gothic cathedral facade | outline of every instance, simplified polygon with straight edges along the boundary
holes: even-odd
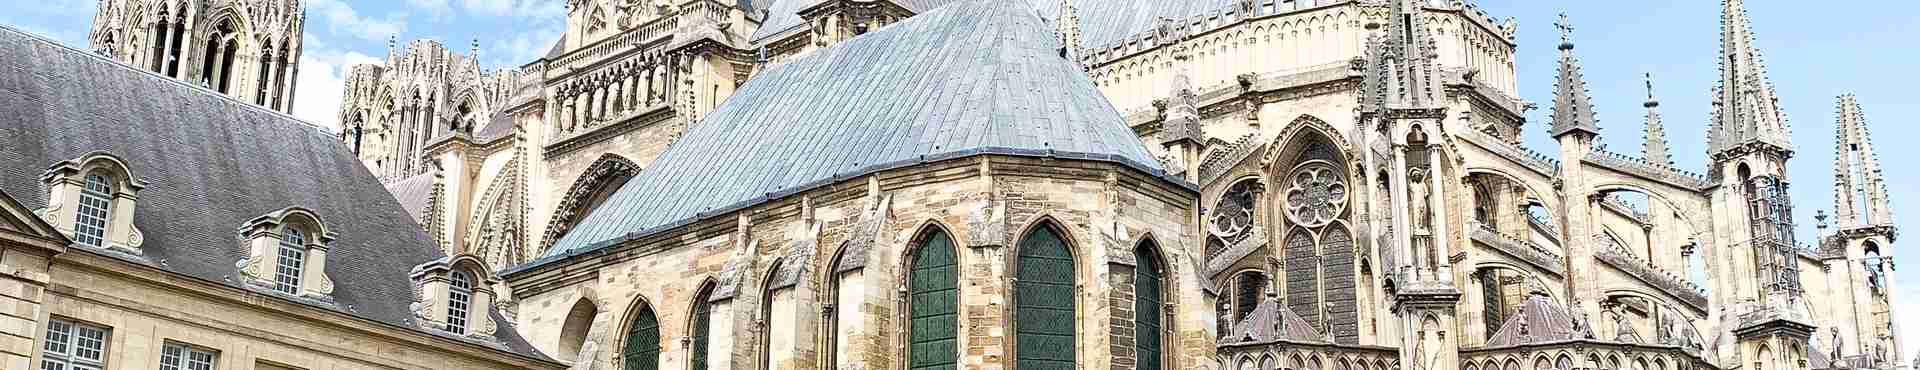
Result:
[[[277,111],[291,112],[305,21],[305,9],[300,0],[100,0],[88,39],[93,51],[115,60]]]
[[[1854,96],[1838,97],[1834,205],[1820,212],[1818,235],[1796,238],[1787,164],[1795,150],[1742,0],[1724,0],[1707,168],[1694,172],[1675,165],[1649,77],[1640,153],[1603,148],[1569,22],[1562,18],[1550,122],[1527,122],[1515,66],[1517,25],[1459,0],[1030,1],[1011,6],[975,0],[770,0],[712,1],[568,0],[567,31],[544,57],[509,70],[491,71],[433,41],[390,44],[386,65],[354,67],[342,96],[340,137],[447,254],[473,256],[499,275],[497,307],[540,352],[581,368],[650,369],[1015,368],[1445,370],[1590,369],[1594,370],[1904,368],[1892,311],[1893,212],[1861,107]],[[97,45],[143,45],[115,57],[141,66],[168,67],[172,49],[147,47],[170,33],[163,22],[126,22]],[[1547,128],[1558,148],[1538,150],[1522,145],[1523,131]],[[914,87],[875,95],[834,83]],[[1135,144],[1087,143],[1115,129]],[[862,126],[887,117],[905,129]],[[992,71],[1023,62],[1036,72]],[[869,129],[835,132],[822,121]]]

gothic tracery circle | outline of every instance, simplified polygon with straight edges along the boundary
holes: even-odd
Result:
[[[1295,169],[1290,178],[1289,188],[1285,197],[1285,206],[1288,218],[1295,223],[1309,227],[1325,226],[1343,213],[1349,195],[1345,179],[1337,169],[1323,161],[1313,161],[1302,165]]]

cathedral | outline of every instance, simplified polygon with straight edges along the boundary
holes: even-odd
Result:
[[[543,57],[508,69],[481,68],[477,42],[462,53],[434,40],[390,41],[384,63],[350,68],[334,133],[287,116],[302,19],[298,1],[103,1],[85,52],[0,26],[0,192],[0,308],[1,364],[32,369],[708,369],[1706,370],[1907,369],[1892,306],[1896,224],[1861,102],[1852,94],[1836,97],[1832,208],[1794,209],[1786,166],[1797,148],[1760,51],[1744,0],[1722,0],[1720,45],[1715,85],[1703,169],[1675,165],[1651,75],[1647,77],[1639,153],[1608,151],[1587,92],[1572,21],[1561,15],[1548,122],[1528,122],[1515,65],[1517,24],[1460,0],[567,0],[567,30]],[[1796,235],[1795,214],[1815,213],[1816,235]],[[1521,138],[1544,129],[1557,145],[1530,149]]]

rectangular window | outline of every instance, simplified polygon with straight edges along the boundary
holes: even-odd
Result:
[[[472,293],[472,278],[464,272],[454,271],[452,275],[450,284],[447,319],[447,330],[459,334],[465,334],[467,326]]]
[[[72,322],[56,318],[49,323],[45,343],[43,347],[41,370],[100,370],[105,368],[106,347],[109,336],[108,329],[97,326]]]
[[[111,190],[107,178],[98,174],[88,174],[85,179],[84,188],[81,193],[75,226],[74,241],[79,244],[92,247],[100,247],[105,245],[104,241],[109,218],[111,199]]]
[[[301,279],[304,263],[305,250],[304,241],[304,233],[298,229],[288,228],[283,233],[281,245],[279,249],[276,268],[274,289],[283,293],[298,295],[300,291]]]
[[[218,355],[216,351],[201,348],[173,342],[166,342],[163,348],[161,359],[161,370],[214,370]]]

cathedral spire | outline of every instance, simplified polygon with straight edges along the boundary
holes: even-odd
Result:
[[[1756,39],[1744,6],[1744,0],[1724,0],[1719,68],[1721,76],[1715,87],[1715,98],[1709,135],[1709,154],[1715,155],[1752,144],[1771,151],[1789,152],[1791,147],[1789,128],[1784,115],[1779,109],[1777,97],[1766,72],[1763,55],[1754,45]]]
[[[1059,4],[1059,13],[1058,18],[1055,22],[1055,29],[1056,37],[1061,41],[1062,49],[1062,55],[1076,62],[1081,54],[1081,47],[1080,20],[1073,0],[1061,0]]]
[[[1647,100],[1643,105],[1647,111],[1645,126],[1645,141],[1643,145],[1643,157],[1649,161],[1656,163],[1664,163],[1670,166],[1675,164],[1669,151],[1669,145],[1661,118],[1658,111],[1659,103],[1654,96],[1653,79],[1650,73],[1646,73],[1644,78],[1648,96]]]
[[[1837,106],[1835,172],[1835,210],[1841,230],[1857,227],[1891,225],[1891,212],[1884,179],[1866,127],[1866,121],[1855,95],[1849,94],[1839,96]]]
[[[1563,12],[1556,26],[1561,32],[1560,57],[1551,126],[1551,135],[1557,138],[1569,134],[1582,132],[1597,136],[1599,132],[1578,59],[1573,54],[1574,45],[1571,34],[1574,29]]]

